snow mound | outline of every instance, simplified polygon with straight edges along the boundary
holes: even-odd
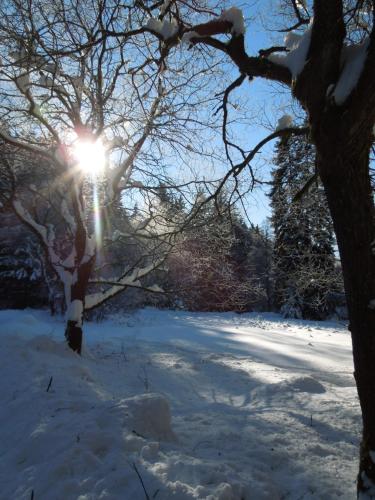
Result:
[[[27,314],[23,315],[20,321],[25,324],[30,325],[34,325],[38,324],[38,320],[34,315],[30,314]]]
[[[36,351],[72,358],[72,351],[68,349],[66,343],[62,341],[59,342],[47,335],[39,335],[29,340],[27,345],[32,349]]]
[[[298,377],[293,379],[286,383],[286,384],[290,389],[295,391],[308,393],[315,394],[321,394],[326,392],[324,386],[319,382],[313,378],[308,376],[304,377]]]
[[[121,405],[125,410],[126,414],[125,424],[131,430],[143,437],[151,438],[163,441],[174,441],[176,438],[171,426],[171,416],[169,402],[164,396],[157,394],[143,394],[129,399],[122,400]]]
[[[324,386],[319,382],[313,378],[308,376],[304,376],[300,377],[294,377],[288,380],[284,380],[280,382],[259,386],[254,391],[254,396],[263,397],[266,395],[270,397],[277,396],[282,397],[287,395],[288,397],[292,393],[322,394],[326,392]]]

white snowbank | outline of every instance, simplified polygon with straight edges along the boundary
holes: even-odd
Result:
[[[275,314],[204,314],[149,309],[129,315],[121,314],[99,324],[85,323],[83,356],[79,357],[69,349],[63,339],[64,318],[50,318],[45,311],[0,311],[0,385],[1,499],[30,500],[33,491],[35,499],[55,500],[80,499],[143,500],[146,496],[137,472],[141,477],[149,497],[164,500],[260,500],[316,498],[348,500],[354,498],[360,423],[360,414],[354,386],[350,335],[343,326],[332,322],[287,321]]]
[[[174,440],[175,436],[172,430],[171,423],[171,416],[169,403],[167,399],[161,395],[157,394],[143,394],[129,399],[123,400],[120,404],[126,414],[125,421],[126,426],[138,435],[148,438],[167,441]]]

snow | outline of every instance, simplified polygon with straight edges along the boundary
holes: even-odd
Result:
[[[110,282],[117,283],[104,291],[87,295],[85,299],[85,310],[89,310],[100,304],[104,301],[114,296],[128,286],[133,287],[141,287],[141,283],[138,279],[148,275],[152,271],[157,268],[161,261],[153,262],[146,266],[141,268],[134,268],[131,273],[121,278],[115,277],[105,281]]]
[[[16,78],[16,83],[19,87],[22,92],[26,93],[31,84],[29,75],[28,73],[24,73]]]
[[[14,61],[17,65],[26,64],[26,60],[25,62],[24,59],[27,58],[27,53],[25,49],[24,48],[20,48],[22,49],[10,51],[9,54],[9,55]]]
[[[18,216],[25,221],[37,231],[41,236],[45,244],[48,246],[49,242],[46,227],[39,224],[32,218],[30,214],[23,206],[21,202],[16,198],[13,202],[13,206]]]
[[[74,218],[69,209],[67,202],[65,198],[63,198],[61,202],[60,208],[60,212],[64,219],[67,223],[73,232],[76,230],[76,222]]]
[[[301,36],[295,33],[291,33],[286,36],[284,41],[286,46],[290,50],[286,55],[276,54],[269,54],[268,59],[272,62],[287,67],[290,71],[294,80],[300,74],[304,67],[309,49],[310,45],[312,29],[312,23]]]
[[[156,18],[149,18],[147,22],[146,27],[156,32],[157,33],[161,33],[163,25],[163,21],[160,20]]]
[[[158,293],[162,293],[164,292],[163,287],[162,289],[159,285],[155,284],[154,285],[148,286],[148,290],[153,291]]]
[[[363,484],[366,489],[366,493],[360,493],[358,497],[359,500],[369,500],[375,498],[375,486],[371,479],[365,474],[364,470],[361,474],[361,479],[362,477]]]
[[[333,94],[336,104],[342,105],[356,86],[358,82],[364,66],[367,55],[367,51],[369,43],[369,37],[360,44],[345,47],[342,54],[343,68]]]
[[[285,47],[291,50],[295,49],[299,44],[301,42],[302,36],[301,34],[292,31],[292,32],[287,33],[285,37],[284,36],[284,41]]]
[[[81,327],[82,325],[83,306],[83,302],[80,300],[73,300],[69,305],[67,313],[67,320],[76,322],[77,326]]]
[[[245,26],[243,13],[241,9],[234,7],[232,7],[227,10],[224,10],[221,14],[219,18],[220,20],[227,21],[232,23],[232,33],[235,35],[244,35],[246,30]]]
[[[121,401],[120,406],[124,411],[124,416],[126,414],[125,425],[136,433],[136,435],[163,441],[175,440],[175,436],[172,430],[171,423],[171,416],[169,402],[164,396],[157,394],[144,394]]]
[[[164,1],[161,7],[160,8],[160,14],[163,15],[164,15],[166,11],[169,7],[172,2],[172,0],[164,0]]]
[[[283,115],[278,121],[277,127],[275,129],[276,133],[278,131],[284,130],[283,129],[291,127],[293,124],[293,118],[289,115],[285,114],[287,115]]]
[[[48,76],[42,74],[40,77],[38,82],[40,86],[47,88],[53,88],[54,84],[54,79]]]
[[[101,323],[85,323],[83,356],[79,357],[68,348],[63,340],[64,318],[50,318],[46,311],[0,311],[0,385],[2,404],[0,408],[0,439],[2,452],[0,474],[1,498],[23,500],[32,498],[47,500],[145,499],[140,474],[149,498],[168,500],[204,499],[209,500],[354,499],[360,423],[360,412],[354,385],[350,335],[344,326],[333,322],[310,322],[299,320],[285,320],[274,314],[193,313],[147,309],[130,314],[118,314]]]
[[[195,38],[199,39],[203,37],[198,33],[194,31],[189,31],[184,33],[181,39],[181,43],[184,44],[184,43],[189,44],[190,44],[192,39]]]
[[[176,34],[178,30],[178,26],[175,20],[173,19],[169,21],[165,19],[161,20],[154,18],[149,18],[146,25],[147,28],[159,34],[166,40],[172,37]]]
[[[65,259],[61,264],[63,267],[68,268],[74,268],[76,264],[76,251],[74,247]]]
[[[81,264],[83,264],[87,262],[95,256],[97,244],[96,239],[94,235],[90,236],[87,235],[86,238],[85,249],[85,253],[82,259]]]
[[[174,18],[170,21],[164,20],[161,32],[161,34],[165,40],[174,36],[178,31],[178,27],[177,23]]]

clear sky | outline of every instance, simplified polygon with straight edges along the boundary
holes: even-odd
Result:
[[[242,127],[242,143],[246,145],[248,151],[261,140],[272,132],[276,126],[278,118],[285,114],[292,114],[290,94],[280,87],[260,79],[256,79],[251,82],[245,82],[237,93],[249,101],[254,112],[249,124]],[[283,42],[283,35],[265,28],[266,17],[272,16],[272,0],[260,0],[252,2],[231,2],[231,4],[242,8],[246,19],[246,47],[248,55],[257,55],[258,51]],[[248,217],[255,224],[262,224],[270,214],[269,199],[267,195],[270,186],[257,187],[247,198]],[[257,169],[264,180],[270,180],[270,173],[273,167],[272,161],[274,142],[264,148],[257,165]],[[234,68],[233,73],[233,79],[237,77],[238,73]]]

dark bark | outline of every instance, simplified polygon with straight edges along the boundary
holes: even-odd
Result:
[[[375,466],[370,455],[370,451],[375,451],[375,311],[369,304],[375,297],[375,257],[373,253],[374,231],[374,203],[369,174],[369,153],[371,138],[362,133],[362,138],[347,133],[346,137],[338,132],[339,136],[335,135],[336,128],[321,129],[316,138],[318,153],[318,169],[323,182],[334,224],[342,265],[353,346],[354,372],[362,413],[363,429],[358,480],[358,493],[367,491],[368,483],[366,476],[375,485]]]
[[[78,326],[76,322],[68,320],[65,332],[65,336],[68,344],[71,349],[81,355],[82,347],[82,338],[83,334],[82,327]]]

